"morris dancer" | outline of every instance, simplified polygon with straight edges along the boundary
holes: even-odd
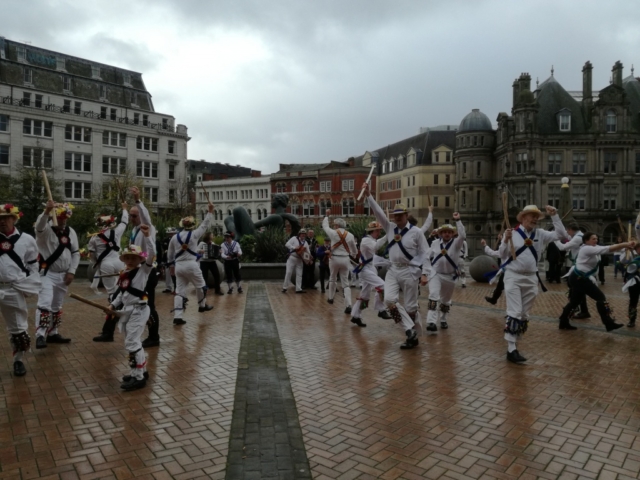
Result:
[[[130,374],[123,377],[121,387],[126,391],[131,391],[144,387],[149,376],[146,369],[147,362],[141,339],[144,332],[145,325],[150,314],[149,308],[147,304],[148,296],[145,290],[149,275],[154,268],[153,259],[155,252],[155,243],[150,240],[150,226],[141,224],[140,229],[143,235],[142,247],[133,244],[123,250],[119,258],[126,265],[126,269],[120,276],[118,282],[118,288],[115,298],[110,301],[110,309],[120,311],[119,324],[125,335],[124,343],[129,355]]]
[[[528,330],[528,317],[538,292],[538,285],[540,281],[538,270],[538,260],[539,256],[549,242],[559,240],[566,237],[567,233],[555,208],[551,206],[546,206],[546,211],[551,217],[555,231],[547,231],[542,228],[537,228],[538,221],[546,215],[534,205],[528,205],[517,215],[517,219],[520,224],[517,229],[507,229],[500,247],[500,257],[509,259],[500,267],[504,272],[504,279],[507,309],[506,324],[504,330],[504,337],[508,344],[507,360],[517,364],[527,361],[517,350],[517,340]],[[511,256],[510,247],[511,240],[515,250],[516,260]]]
[[[35,239],[29,235],[18,231],[15,226],[22,215],[18,207],[11,204],[3,204],[0,208],[0,311],[5,320],[10,337],[10,341],[13,351],[13,375],[19,377],[26,375],[26,369],[23,362],[24,353],[30,350],[31,341],[28,332],[28,309],[25,297],[39,293],[41,279],[38,273],[38,249]]]
[[[322,245],[316,249],[316,257],[319,261],[319,279],[321,286],[321,293],[325,293],[325,278],[330,278],[330,270],[329,265],[331,254],[331,240],[329,237],[325,237]]]
[[[213,219],[213,204],[208,203],[208,212],[200,226],[196,228],[196,220],[191,216],[183,218],[180,222],[181,232],[177,233],[170,241],[168,253],[168,261],[171,266],[171,274],[176,276],[176,294],[174,298],[174,325],[182,325],[186,323],[182,316],[188,299],[188,286],[192,283],[196,288],[199,307],[198,311],[202,313],[213,309],[214,307],[206,304],[206,293],[208,289],[198,262],[197,252],[198,240],[209,227]]]
[[[569,273],[569,282],[571,286],[570,298],[560,317],[559,329],[566,330],[576,330],[577,328],[569,323],[573,312],[585,299],[586,294],[595,300],[598,312],[608,332],[622,327],[625,325],[616,323],[612,315],[612,310],[606,300],[604,293],[599,289],[594,275],[598,272],[598,264],[600,260],[600,255],[622,250],[626,248],[633,249],[636,242],[626,242],[609,246],[597,246],[598,238],[595,233],[588,232],[583,235],[583,244],[580,248],[574,264]]]
[[[285,294],[291,282],[291,277],[295,271],[296,276],[295,293],[299,294],[307,292],[302,290],[303,270],[305,257],[310,257],[309,245],[306,241],[306,229],[303,228],[299,230],[297,237],[291,237],[285,245],[288,251],[288,256],[286,266],[286,271],[282,291]]]
[[[500,275],[499,278],[498,283],[491,296],[485,296],[484,299],[489,303],[495,305],[502,294],[504,290],[504,275]],[[500,258],[500,254],[498,250],[491,249],[486,243],[485,239],[481,239],[481,245],[483,246],[485,255],[496,258],[500,259],[500,264],[507,260],[506,258]],[[498,249],[502,240],[502,234],[498,234]]]
[[[232,282],[235,281],[239,295],[244,292],[241,286],[241,279],[239,259],[242,255],[242,250],[239,243],[233,240],[233,232],[227,231],[224,235],[224,241],[221,246],[221,257],[224,261],[224,267],[226,279],[228,286],[228,290],[227,294],[232,294],[233,292]]]
[[[101,229],[98,233],[93,235],[89,241],[88,248],[91,258],[94,263],[95,272],[92,287],[96,293],[99,293],[98,286],[101,280],[109,295],[109,300],[117,289],[117,277],[108,275],[118,274],[123,270],[124,265],[119,259],[119,253],[122,236],[128,224],[128,217],[127,204],[122,202],[122,215],[120,223],[117,223],[116,217],[111,215],[99,215],[95,224]],[[102,276],[104,278],[94,278]]]
[[[568,252],[568,258],[572,266],[574,266],[581,246],[583,245],[583,232],[580,231],[578,225],[572,222],[567,228],[567,232],[571,238],[566,244],[559,241],[553,243],[557,246],[558,250]],[[587,305],[586,297],[585,295],[579,307],[581,312],[571,317],[574,319],[587,319],[591,317]],[[571,282],[568,281],[569,291],[569,296],[571,296]]]
[[[459,213],[455,212],[452,217],[456,222],[456,227],[446,224],[438,228],[439,240],[435,240],[432,244],[430,254],[431,258],[431,274],[429,278],[429,296],[427,318],[427,331],[437,332],[437,319],[440,318],[440,325],[442,329],[448,329],[447,316],[450,310],[452,297],[455,287],[457,278],[460,274],[457,262],[460,258],[466,235]],[[440,312],[436,311],[440,303]]]
[[[36,240],[40,254],[40,265],[41,285],[38,298],[35,322],[36,326],[36,349],[46,348],[48,343],[69,343],[71,339],[62,337],[58,330],[62,320],[62,306],[69,287],[75,277],[75,273],[80,260],[79,247],[76,233],[71,227],[67,226],[67,221],[72,215],[73,205],[67,203],[57,204],[50,200],[46,204],[45,212],[39,216],[35,224]],[[49,223],[50,213],[54,210],[58,226],[54,227]]]
[[[352,310],[352,305],[351,292],[349,280],[350,264],[350,256],[357,254],[357,247],[354,236],[346,230],[346,223],[344,219],[340,218],[334,219],[333,223],[334,229],[330,228],[329,221],[331,210],[327,210],[322,225],[325,232],[330,239],[331,243],[331,256],[329,261],[330,271],[328,304],[333,304],[337,286],[337,276],[340,275],[345,301],[345,314],[351,314]]]
[[[363,186],[371,208],[376,218],[386,233],[386,238],[388,242],[387,250],[391,264],[386,274],[384,288],[384,302],[395,323],[401,323],[406,335],[406,342],[399,347],[403,349],[411,349],[419,344],[417,334],[414,328],[418,305],[418,285],[427,285],[430,266],[428,259],[429,248],[422,230],[407,223],[408,212],[405,206],[401,204],[396,205],[393,211],[395,223],[390,221],[382,209],[375,201],[370,193],[369,186],[365,181]],[[403,292],[404,306],[399,301],[399,292],[401,288]]]
[[[361,318],[361,310],[367,308],[372,290],[375,292],[374,297],[375,301],[374,308],[378,313],[378,317],[385,319],[391,319],[382,300],[384,289],[384,282],[380,277],[373,263],[374,258],[378,249],[384,245],[386,238],[380,239],[382,227],[379,223],[374,221],[369,223],[365,231],[368,233],[362,239],[360,246],[360,264],[352,271],[357,274],[362,281],[363,285],[360,295],[356,300],[353,308],[351,322],[361,327],[366,327]]]
[[[175,277],[171,275],[170,271],[170,267],[168,263],[167,257],[169,245],[172,237],[177,233],[177,229],[174,227],[167,227],[165,230],[166,236],[162,242],[162,258],[161,260],[164,268],[165,278],[165,288],[162,293],[174,293],[175,289]]]
[[[466,289],[466,281],[467,271],[465,262],[468,256],[468,246],[466,240],[462,241],[462,247],[460,251],[460,257],[458,261],[458,269],[460,273],[459,276],[461,283],[461,287]]]

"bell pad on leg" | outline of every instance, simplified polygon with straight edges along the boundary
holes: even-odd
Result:
[[[443,313],[449,313],[450,309],[450,305],[449,305],[442,303],[440,305],[440,311]]]
[[[29,334],[25,331],[18,334],[12,334],[11,338],[11,342],[14,350],[14,354],[17,352],[26,352],[30,350],[31,340]]]
[[[527,319],[523,319],[521,320],[507,315],[504,331],[505,333],[509,333],[515,335],[523,334],[527,331],[528,327],[528,323],[529,323]]]
[[[388,307],[389,312],[392,318],[396,324],[401,322],[402,321],[402,317],[400,312],[396,305],[395,304]]]
[[[38,329],[42,328],[43,329],[48,330],[49,326],[50,326],[51,316],[51,312],[47,310],[42,310],[41,308],[40,313],[40,318],[39,322]]]
[[[434,312],[437,308],[438,302],[437,300],[431,300],[431,298],[428,302],[428,310],[433,310]]]
[[[61,325],[62,321],[62,317],[63,311],[61,310],[57,312],[52,312],[51,317],[52,315],[52,329],[56,329],[57,328]]]

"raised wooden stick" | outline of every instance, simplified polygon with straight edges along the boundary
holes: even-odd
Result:
[[[367,178],[366,183],[369,184],[369,183],[375,167],[375,163],[374,162],[371,166],[371,168],[369,174]],[[362,197],[365,191],[365,188],[362,188],[362,189],[358,197],[357,196],[357,201],[359,201]]]
[[[117,177],[115,177],[115,179],[116,185],[120,194],[121,200],[123,203],[126,202],[126,198],[125,194],[124,194],[119,181]]]
[[[49,184],[46,174],[45,170],[41,170],[42,175],[44,184],[48,198],[49,201],[53,201],[52,195]],[[52,216],[52,222],[53,226],[58,226],[55,205],[50,215]]]
[[[507,229],[511,229],[511,228],[508,216],[508,195],[507,191],[503,191],[502,196],[503,209],[504,219],[504,223]],[[512,238],[510,238],[509,241],[512,259],[515,260],[516,256],[515,249]]]
[[[624,237],[626,236],[626,233],[624,227],[621,220],[619,216],[617,218],[621,234],[622,240],[626,242],[627,241],[629,241],[629,239]]]
[[[562,216],[561,220],[564,220],[573,210],[573,208],[571,208],[568,212],[564,213],[566,214]]]
[[[202,180],[201,183],[201,187],[203,190],[209,204],[213,203],[210,200],[209,195],[203,184]]]
[[[99,309],[108,314],[118,317],[122,315],[122,313],[117,311],[112,310],[105,306],[101,304],[92,301],[73,293],[72,292],[69,296],[72,298]]]
[[[428,206],[431,207],[431,199],[429,191],[429,188],[427,184],[426,189],[428,204]]]

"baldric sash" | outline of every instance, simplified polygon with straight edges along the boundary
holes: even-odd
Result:
[[[16,252],[15,253],[14,247],[17,242],[21,237],[22,233],[21,232],[7,237],[3,235],[4,239],[0,240],[0,256],[7,254],[10,259],[28,276],[30,275],[30,271],[27,270],[22,260]]]
[[[440,242],[441,251],[431,262],[432,267],[441,258],[445,258],[454,269],[454,278],[458,277],[460,273],[458,265],[452,260],[448,253],[448,251],[455,240],[455,238],[453,238],[445,245],[441,239]]]
[[[237,257],[234,251],[237,244],[236,240],[231,242],[230,246],[227,242],[223,242],[223,246],[224,246],[227,252],[227,256],[234,255],[234,257],[230,259],[225,259],[228,260],[235,260]]]
[[[101,253],[96,262],[96,266],[99,265],[102,260],[112,251],[119,252],[120,248],[115,241],[115,232],[112,228],[110,231],[110,236],[108,237],[102,232],[97,235],[105,244],[106,246],[105,250]]]
[[[181,247],[181,249],[175,256],[176,259],[182,255],[183,253],[187,252],[191,254],[195,257],[197,258],[199,256],[189,248],[189,242],[191,238],[192,232],[193,231],[189,231],[187,236],[186,241],[183,241],[180,236],[180,233],[177,233],[176,236],[177,240]]]
[[[407,232],[414,226],[410,224],[401,231],[397,225],[394,229],[394,234],[393,241],[389,242],[385,250],[385,257],[392,246],[397,245],[405,256],[410,262],[414,257],[408,252],[402,243],[402,239]]]
[[[59,243],[55,251],[48,258],[43,260],[44,256],[40,255],[40,270],[44,270],[44,275],[46,275],[51,266],[58,260],[63,253],[65,249],[69,250],[71,254],[76,253],[71,250],[71,241],[69,235],[70,231],[69,227],[65,227],[63,230],[55,232]]]
[[[118,290],[115,296],[121,293],[127,292],[143,301],[147,301],[147,293],[132,286],[133,280],[139,271],[140,269],[139,267],[128,271],[126,271],[121,274],[118,280]]]
[[[348,255],[350,255],[350,250],[347,244],[346,239],[348,232],[343,230],[342,233],[338,230],[336,230],[337,235],[340,237],[340,240],[333,245],[331,247],[332,250],[341,245],[344,247]]]

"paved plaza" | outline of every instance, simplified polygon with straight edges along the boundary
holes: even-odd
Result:
[[[127,393],[118,388],[127,369],[127,355],[119,332],[114,343],[95,344],[91,339],[100,331],[103,316],[91,307],[68,299],[61,332],[74,342],[36,350],[26,356],[27,376],[13,379],[10,347],[6,338],[0,345],[0,479],[139,478],[143,479],[238,478],[392,479],[451,478],[551,479],[640,478],[640,328],[606,333],[591,302],[592,320],[573,321],[579,331],[558,331],[556,318],[566,300],[564,285],[553,285],[537,299],[530,328],[518,348],[529,361],[520,366],[506,362],[506,344],[502,338],[504,298],[494,307],[483,301],[491,286],[470,282],[465,290],[457,286],[448,330],[420,337],[420,346],[408,352],[398,349],[405,335],[390,321],[377,318],[371,310],[364,310],[365,329],[350,324],[339,294],[330,306],[319,291],[281,294],[281,282],[250,282],[244,293],[212,297],[215,310],[198,315],[193,293],[182,328],[171,326],[172,295],[156,293],[161,322],[161,347],[147,350],[151,378],[144,389]],[[609,271],[604,289],[618,319],[626,321],[627,299]],[[95,300],[88,282],[77,282],[71,291]],[[419,301],[424,315],[427,299],[424,291]],[[352,288],[354,300],[361,290]]]

